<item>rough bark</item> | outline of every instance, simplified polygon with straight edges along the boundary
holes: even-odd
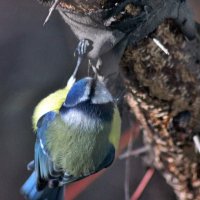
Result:
[[[127,102],[134,112],[141,124],[144,130],[144,142],[152,147],[150,154],[152,161],[152,165],[162,172],[167,181],[173,188],[179,200],[200,200],[200,168],[199,155],[195,152],[195,148],[192,139],[193,135],[199,133],[200,126],[199,122],[200,114],[200,57],[199,52],[200,46],[199,42],[196,38],[189,42],[173,20],[165,20],[154,32],[145,39],[141,40],[137,45],[127,47],[120,64],[122,72],[124,75],[125,84],[130,93],[127,97]],[[169,51],[169,55],[165,54],[152,40],[155,36]]]

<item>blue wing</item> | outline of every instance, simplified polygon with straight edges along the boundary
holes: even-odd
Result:
[[[36,186],[37,182],[36,172],[34,171],[31,175],[26,181],[23,185],[21,189],[21,193],[24,195],[25,199],[30,200],[42,200],[46,199],[51,200],[64,200],[64,187],[60,187],[54,188],[45,187],[43,190],[39,191],[38,191]]]
[[[35,170],[34,171],[24,184],[21,189],[21,193],[29,200],[42,200],[46,199],[51,200],[56,200],[54,199],[63,200],[64,198],[64,188],[62,187],[56,187],[59,185],[59,181],[60,177],[63,177],[63,174],[61,170],[56,169],[52,161],[46,145],[46,136],[48,128],[48,127],[56,117],[56,113],[52,112],[49,112],[39,119],[37,126],[38,126],[37,133],[37,137],[35,145],[35,160],[29,163],[27,167],[31,170]]]
[[[46,114],[42,117],[40,119],[38,122],[37,127],[37,136],[35,146],[35,170],[37,178],[37,186],[38,190],[42,190],[47,184],[47,182],[50,187],[57,187],[59,183],[59,179],[63,174],[61,170],[56,168],[53,162],[52,162],[50,153],[48,150],[46,143],[46,137],[48,133],[48,128],[55,118],[57,114],[56,113],[51,111]]]

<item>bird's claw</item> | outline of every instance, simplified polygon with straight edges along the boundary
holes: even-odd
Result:
[[[77,62],[75,69],[73,73],[68,81],[67,86],[68,84],[69,88],[73,85],[76,80],[75,76],[76,76],[78,70],[80,65],[81,65],[83,58],[86,54],[88,52],[88,48],[90,45],[90,44],[89,40],[85,39],[81,39],[83,40],[80,40],[76,49],[74,53],[75,54],[73,55],[78,57]]]
[[[79,57],[80,55],[82,57],[83,56],[88,52],[88,48],[90,44],[89,41],[90,40],[85,39],[81,39],[83,40],[80,40],[76,49],[74,53],[74,55]]]

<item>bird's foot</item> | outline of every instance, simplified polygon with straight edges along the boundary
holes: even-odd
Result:
[[[88,52],[88,48],[90,45],[90,41],[87,39],[81,39],[79,42],[77,47],[74,53],[74,55],[80,57],[78,56],[83,56]]]
[[[73,55],[78,57],[76,66],[74,71],[67,83],[68,87],[71,88],[71,86],[75,83],[76,79],[75,77],[80,66],[83,60],[84,56],[86,56],[87,53],[89,49],[90,43],[90,41],[86,39],[81,39],[83,40],[80,40],[76,49],[74,53],[75,54]]]

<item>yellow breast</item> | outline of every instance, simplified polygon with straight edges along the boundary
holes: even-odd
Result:
[[[32,123],[34,131],[38,130],[37,129],[37,123],[40,118],[45,114],[50,111],[53,111],[58,112],[61,106],[65,100],[68,92],[69,91],[69,87],[64,87],[66,88],[60,89],[49,95],[40,101],[36,107],[33,113],[32,119]]]

